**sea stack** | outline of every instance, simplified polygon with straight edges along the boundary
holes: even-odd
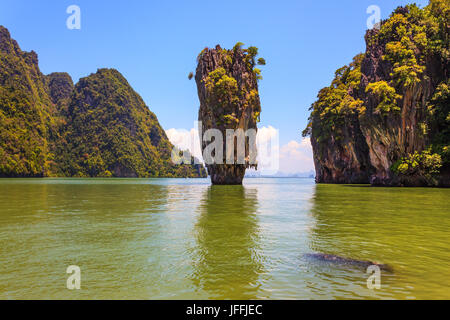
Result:
[[[204,133],[211,129],[216,129],[216,134],[219,130],[222,135],[222,150],[214,149],[212,156],[214,160],[209,163],[205,160],[207,169],[213,184],[218,185],[230,185],[241,184],[247,168],[257,168],[256,159],[256,139],[251,138],[252,134],[256,135],[261,109],[258,87],[258,82],[261,78],[260,71],[255,65],[265,65],[265,60],[261,58],[255,61],[259,49],[255,47],[242,48],[243,43],[237,43],[232,50],[222,49],[218,44],[214,49],[206,48],[199,54],[195,78],[197,86],[200,103],[199,115],[201,148],[203,153],[211,141],[206,140]],[[236,132],[241,128],[245,135],[245,155],[238,155],[238,137],[234,142],[234,149],[227,148],[227,129],[230,135],[230,128]],[[219,151],[223,151],[221,156]]]

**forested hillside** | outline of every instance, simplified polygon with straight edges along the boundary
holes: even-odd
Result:
[[[12,39],[7,29],[0,26],[0,177],[49,177],[53,176],[82,177],[192,177],[205,176],[206,172],[202,165],[174,165],[171,160],[171,152],[173,147],[155,116],[140,97],[117,70],[109,69],[100,69],[94,74],[82,79],[74,86],[72,79],[67,73],[55,73],[45,76],[39,71],[37,53],[22,51],[16,41]]]

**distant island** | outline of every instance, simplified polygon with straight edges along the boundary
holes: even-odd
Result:
[[[366,33],[366,52],[355,57],[352,63],[337,70],[330,86],[322,89],[318,95],[318,100],[311,106],[310,122],[302,135],[311,136],[316,172],[316,182],[321,183],[357,183],[387,186],[450,186],[450,91],[449,68],[450,54],[449,21],[450,9],[448,0],[432,0],[423,10],[414,4],[397,8],[388,19]]]
[[[261,172],[256,171],[246,172],[245,178],[250,178],[308,178],[310,179],[315,178],[315,171],[311,170],[307,172],[302,172],[290,173],[279,171],[275,173],[271,174],[265,174]]]
[[[206,171],[202,164],[193,164],[174,165],[171,158],[173,146],[168,139],[155,114],[151,112],[142,99],[131,87],[126,80],[116,69],[99,69],[96,73],[81,79],[75,86],[68,73],[53,73],[45,76],[40,72],[37,54],[33,51],[23,52],[5,27],[0,26],[0,177],[206,177]]]

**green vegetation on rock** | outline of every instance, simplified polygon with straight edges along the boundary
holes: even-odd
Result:
[[[43,176],[51,174],[55,170],[53,160],[54,156],[51,151],[51,139],[57,135],[56,128],[58,122],[55,116],[55,109],[47,92],[45,77],[39,70],[36,52],[23,52],[15,40],[11,39],[8,29],[0,26],[0,176],[26,177],[31,176]]]
[[[257,59],[258,48],[252,46],[245,49],[243,43],[238,42],[231,50],[223,49],[219,44],[214,48],[206,48],[199,54],[195,77],[200,102],[199,117],[202,127],[202,132],[212,129],[219,130],[225,138],[228,130],[240,130],[246,132],[257,132],[257,124],[260,120],[261,106],[258,90],[258,81],[262,79],[260,70],[255,65],[263,65],[267,62],[262,58]],[[213,184],[241,184],[247,167],[257,168],[256,157],[256,141],[247,136],[245,143],[245,154],[244,159],[238,159],[236,151],[234,155],[234,160],[232,164],[226,154],[233,155],[226,147],[227,143],[223,143],[223,153],[224,158],[216,163],[206,165]],[[206,150],[206,143],[202,142],[202,150]],[[235,152],[238,146],[235,141]]]
[[[68,126],[64,136],[65,143],[61,159],[62,168],[64,175],[73,176],[88,176],[93,177],[102,176],[153,177],[194,177],[199,175],[198,168],[187,165],[176,166],[171,164],[171,154],[173,147],[160,125],[155,115],[151,112],[142,99],[131,87],[126,80],[116,69],[99,69],[96,73],[81,79],[75,87],[74,93],[68,109],[67,118]]]
[[[310,121],[307,127],[303,132],[303,137],[312,134],[320,141],[328,140],[332,136],[339,137],[345,125],[346,119],[349,115],[355,115],[364,114],[365,110],[363,101],[353,96],[353,92],[359,90],[361,77],[361,62],[364,56],[360,54],[355,56],[352,63],[339,69],[335,73],[335,77],[331,85],[320,90],[317,101],[310,107],[311,113]],[[313,131],[312,123],[315,119],[320,122],[321,126],[315,126]]]
[[[205,177],[206,172],[202,165],[173,165],[171,158],[172,146],[156,117],[118,71],[111,69],[101,69],[96,73],[82,79],[74,86],[71,77],[66,73],[53,73],[47,76],[40,72],[36,53],[21,51],[16,41],[11,38],[7,29],[0,26],[0,177],[48,177],[52,176],[103,177]]]
[[[423,9],[414,4],[397,8],[387,20],[381,22],[379,29],[368,30],[366,36],[367,49],[363,55],[358,55],[350,65],[337,70],[332,84],[319,92],[317,101],[311,107],[310,122],[303,132],[304,136],[311,135],[319,182],[354,181],[350,173],[344,177],[345,167],[357,171],[366,172],[367,182],[389,185],[450,185],[450,123],[449,70],[450,52],[449,48],[450,2],[446,0],[430,0],[429,4]],[[437,178],[431,182],[430,176]]]
[[[430,150],[426,150],[419,153],[417,151],[397,161],[392,167],[392,171],[399,175],[421,177],[426,179],[427,183],[431,185],[437,185],[438,183],[435,177],[439,174],[442,166],[442,160],[440,155],[435,153],[433,155]]]
[[[238,42],[232,50],[219,49],[221,66],[210,72],[207,77],[203,80],[208,93],[207,102],[214,107],[215,112],[217,112],[217,118],[224,120],[219,123],[230,125],[232,124],[237,125],[239,121],[234,111],[240,108],[241,104],[245,108],[252,105],[252,116],[258,123],[261,110],[258,91],[253,88],[254,85],[250,82],[248,84],[239,86],[237,80],[229,71],[236,60],[243,59],[246,66],[245,72],[253,73],[256,80],[262,79],[261,70],[254,67],[258,64],[264,66],[266,62],[263,58],[259,58],[257,63],[255,60],[258,53],[258,48],[252,46],[246,49],[242,49],[243,43]]]
[[[376,110],[384,115],[388,115],[391,112],[397,112],[401,110],[397,103],[397,100],[401,99],[401,95],[396,94],[395,88],[391,87],[386,81],[377,81],[379,82],[370,83],[366,88],[366,92],[370,92],[374,94],[380,102],[379,103],[376,108]]]

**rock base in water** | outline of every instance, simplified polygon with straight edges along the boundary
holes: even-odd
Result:
[[[212,184],[217,185],[241,185],[245,174],[246,169],[244,165],[211,165],[207,167],[211,178]]]

